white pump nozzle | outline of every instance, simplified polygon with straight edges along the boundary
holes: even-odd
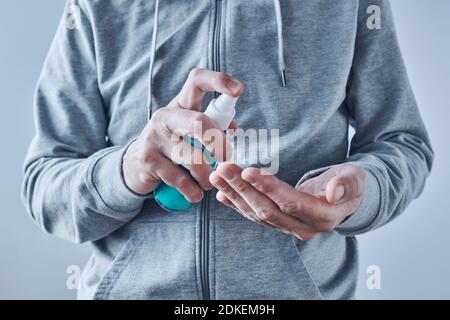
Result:
[[[233,97],[225,94],[221,94],[218,98],[212,100],[207,108],[204,113],[216,123],[219,128],[223,131],[227,129],[231,123],[234,118],[236,113],[235,108],[236,103],[239,97]]]

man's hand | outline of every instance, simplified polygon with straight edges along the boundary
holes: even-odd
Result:
[[[155,189],[161,180],[180,191],[190,202],[197,202],[201,200],[203,195],[202,189],[207,190],[213,188],[209,182],[209,176],[212,171],[210,164],[204,157],[200,149],[187,147],[186,150],[191,150],[187,162],[179,157],[179,153],[174,151],[179,150],[180,143],[186,144],[180,136],[188,135],[198,139],[214,156],[219,161],[224,161],[229,157],[230,143],[223,132],[217,127],[215,123],[200,111],[202,101],[206,93],[215,91],[237,97],[243,93],[243,86],[239,81],[225,74],[197,68],[191,71],[187,80],[180,93],[172,100],[168,106],[157,110],[139,136],[128,148],[123,158],[122,170],[126,184],[130,189],[139,194],[147,194]],[[224,145],[220,147],[212,141],[205,141],[203,132],[213,129],[221,137]],[[177,165],[181,163],[189,170],[191,175]],[[238,125],[234,122],[230,125],[230,129],[236,129]],[[201,124],[202,132],[193,129]]]
[[[210,182],[218,189],[217,200],[234,209],[250,220],[260,224],[276,228],[285,233],[291,234],[302,240],[309,240],[319,233],[332,231],[347,217],[358,209],[362,200],[367,177],[363,169],[354,165],[346,164],[334,166],[322,174],[306,181],[296,188],[282,181],[273,175],[256,168],[248,168],[244,170],[233,164],[222,163],[210,176]]]

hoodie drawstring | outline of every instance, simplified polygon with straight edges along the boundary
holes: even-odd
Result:
[[[274,4],[276,21],[277,25],[278,47],[278,57],[279,69],[282,82],[282,84],[285,88],[286,84],[285,66],[284,55],[284,47],[283,28],[283,24],[282,17],[281,13],[280,0],[274,0]]]
[[[155,0],[154,19],[151,46],[151,53],[149,66],[148,85],[148,99],[147,106],[148,116],[148,120],[150,120],[152,113],[152,105],[153,101],[152,97],[153,89],[153,76],[156,51],[157,40],[158,30],[159,8],[160,0]],[[286,85],[286,78],[285,69],[284,50],[283,25],[281,11],[280,0],[274,0],[274,5],[277,28],[278,46],[278,56],[279,70],[282,82],[283,87],[287,86]]]
[[[158,29],[159,7],[159,0],[156,0],[155,3],[154,16],[154,20],[152,36],[151,47],[150,53],[151,53],[149,66],[148,83],[148,97],[147,108],[148,116],[147,120],[150,120],[152,113],[152,104],[153,98],[152,100],[153,88],[153,72],[155,60],[156,52],[157,39]]]

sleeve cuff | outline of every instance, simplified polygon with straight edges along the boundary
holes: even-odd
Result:
[[[110,152],[103,154],[93,165],[91,174],[92,184],[98,195],[106,207],[115,212],[120,213],[131,213],[140,210],[145,200],[152,197],[152,193],[145,195],[138,194],[129,189],[125,182],[122,171],[122,165],[123,157],[129,146],[134,140],[133,140],[124,147],[113,148]]]

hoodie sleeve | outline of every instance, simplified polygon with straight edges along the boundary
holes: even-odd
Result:
[[[397,39],[389,0],[360,0],[356,41],[353,63],[347,87],[346,105],[351,124],[355,130],[346,162],[363,168],[368,175],[368,179],[360,208],[336,228],[337,232],[347,236],[358,235],[375,229],[389,222],[401,214],[412,200],[418,197],[424,188],[425,181],[430,172],[434,156],[430,141],[416,103],[408,78]],[[301,178],[297,186],[306,180],[319,175],[331,167],[327,167],[310,171]],[[373,22],[369,17],[378,9],[381,15],[380,29],[367,27]]]
[[[105,237],[123,225],[139,213],[146,197],[133,193],[124,183],[121,167],[122,156],[128,146],[111,146],[106,142],[108,120],[98,87],[93,33],[85,1],[69,1],[66,5],[64,15],[60,23],[39,79],[34,99],[35,135],[30,146],[25,160],[22,196],[27,209],[33,218],[45,231],[76,242],[92,241]]]
[[[348,85],[346,103],[352,124],[356,132],[351,142],[349,157],[347,161],[365,169],[369,177],[361,207],[338,227],[337,231],[345,235],[357,235],[382,226],[401,214],[411,201],[420,195],[432,165],[433,153],[427,133],[419,112],[407,75],[396,36],[390,4],[387,0],[368,1],[360,0],[358,27],[353,65]],[[381,18],[380,29],[370,29],[367,25],[367,20],[373,12],[371,5],[376,5],[380,8]]]

